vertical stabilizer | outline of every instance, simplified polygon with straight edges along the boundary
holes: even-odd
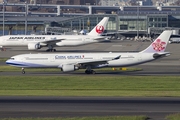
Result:
[[[93,36],[98,36],[102,34],[106,27],[109,17],[105,17],[91,30],[91,32],[87,34]]]
[[[164,52],[168,43],[170,37],[172,33],[172,31],[171,30],[167,30],[165,31],[159,35],[157,39],[147,48],[140,53],[151,53]]]

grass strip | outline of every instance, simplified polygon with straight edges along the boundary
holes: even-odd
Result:
[[[115,96],[144,97],[159,97],[157,96],[166,97],[179,97],[180,95],[180,77],[176,76],[154,76],[156,77],[150,76],[96,76],[0,76],[0,95],[26,95],[49,96]]]
[[[4,62],[8,60],[7,58],[3,58],[5,59],[0,59],[0,61],[4,61]]]
[[[177,114],[173,114],[166,116],[166,119],[173,120],[180,120],[180,113],[175,113]]]
[[[81,96],[96,96],[105,97],[103,96],[112,97],[180,97],[179,92],[175,91],[167,91],[169,92],[161,91],[119,91],[121,90],[114,91],[100,90],[102,91],[96,90],[0,90],[0,95],[5,96]]]
[[[45,72],[49,71],[56,72],[58,71],[61,72],[61,69],[57,68],[25,68],[25,71],[28,71],[26,72],[31,71],[35,71],[33,72],[40,71]],[[15,72],[16,71],[22,71],[21,68],[11,66],[7,66],[3,65],[5,66],[0,66],[0,72],[4,72],[11,71]],[[111,68],[103,68],[99,69],[95,69],[95,71],[113,71],[113,69]],[[127,68],[126,71],[139,71],[143,69],[140,68]],[[115,71],[124,71],[124,69],[120,68],[115,68]],[[81,70],[77,70],[80,71],[85,71],[85,69],[79,69]]]
[[[146,120],[149,118],[146,116],[112,116],[110,117],[85,117],[79,118],[81,117],[67,118],[12,118],[0,119],[1,120]]]

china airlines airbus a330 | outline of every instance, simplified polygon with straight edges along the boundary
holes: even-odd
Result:
[[[87,35],[9,35],[0,37],[0,46],[1,48],[6,47],[19,46],[19,47],[23,46],[27,46],[29,50],[37,50],[43,48],[41,47],[46,47],[50,48],[46,51],[57,51],[52,47],[70,46],[75,46],[99,42],[105,38],[104,36],[100,36],[103,32],[106,27],[109,17],[105,17],[92,29],[91,33],[90,31]]]
[[[23,75],[25,73],[24,68],[60,68],[63,72],[67,72],[74,71],[80,69],[86,69],[85,73],[89,74],[93,74],[96,72],[91,69],[106,67],[123,67],[135,65],[144,63],[152,61],[157,59],[163,57],[170,55],[170,53],[168,52],[164,52],[167,45],[172,32],[173,31],[164,31],[149,47],[142,51],[140,52],[134,53],[76,53],[66,54],[68,53],[60,54],[24,54],[11,57],[10,59],[5,62],[8,64],[17,67],[22,67],[22,71]]]

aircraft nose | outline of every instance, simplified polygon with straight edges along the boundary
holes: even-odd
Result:
[[[6,64],[10,64],[9,65],[13,63],[13,61],[9,59],[6,61]]]

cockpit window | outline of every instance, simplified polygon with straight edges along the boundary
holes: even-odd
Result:
[[[10,60],[14,60],[14,58],[10,58]]]

